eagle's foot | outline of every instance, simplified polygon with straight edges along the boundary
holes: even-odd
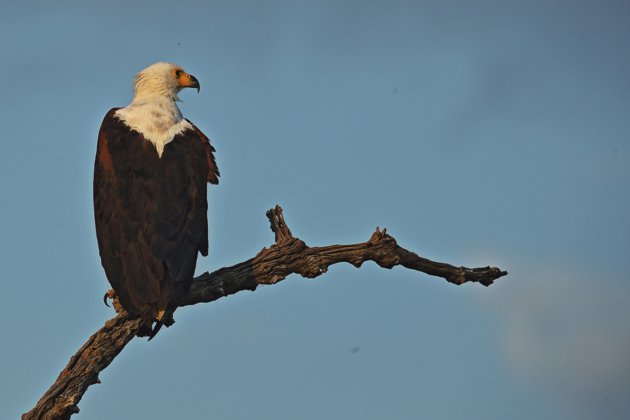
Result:
[[[105,294],[103,298],[105,305],[109,307],[109,305],[107,301],[108,299],[112,299],[112,304],[116,312],[119,313],[123,311],[123,309],[119,302],[117,295],[114,289],[109,289]]]

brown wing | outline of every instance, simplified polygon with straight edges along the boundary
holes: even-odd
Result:
[[[193,127],[194,130],[198,139],[204,147],[205,152],[207,161],[207,173],[208,171],[207,182],[215,185],[219,183],[219,179],[220,174],[216,163],[214,155],[215,149],[210,143],[208,137],[195,126],[191,121],[187,120]]]
[[[192,128],[179,135],[166,145],[160,163],[162,181],[160,192],[160,200],[156,217],[156,233],[153,238],[152,247],[154,254],[163,260],[167,265],[169,274],[176,283],[175,287],[176,297],[188,290],[193,276],[198,252],[205,256],[208,252],[207,193],[207,182],[218,183],[218,172],[213,153],[214,149],[205,135],[194,124]]]
[[[199,251],[206,255],[208,249],[207,226],[207,181],[219,182],[211,144],[198,129],[188,130],[166,145],[161,159],[153,146],[139,133],[130,129],[114,116],[116,109],[112,109],[104,119],[99,134],[94,177],[94,199],[96,228],[101,260],[108,279],[118,295],[121,305],[131,314],[154,318],[159,311],[164,311],[170,302],[189,289]]]

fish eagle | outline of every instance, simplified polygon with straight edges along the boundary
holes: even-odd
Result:
[[[186,87],[201,89],[198,80],[173,63],[156,63],[139,72],[135,77],[133,102],[125,108],[113,108],[105,116],[99,132],[94,172],[93,194],[96,232],[102,265],[113,290],[105,296],[117,297],[119,304],[132,316],[142,317],[143,322],[138,335],[153,337],[162,325],[170,325],[177,301],[190,288],[199,252],[206,257],[208,250],[207,202],[207,183],[218,184],[219,173],[209,139],[193,124],[183,117],[177,105],[179,91]]]

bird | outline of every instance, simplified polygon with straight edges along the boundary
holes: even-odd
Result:
[[[127,107],[109,109],[103,120],[98,134],[93,183],[94,217],[100,258],[107,278],[112,288],[104,297],[106,304],[108,297],[113,298],[132,317],[142,318],[137,336],[148,336],[151,340],[163,325],[171,326],[178,301],[190,288],[199,254],[208,256],[207,184],[218,184],[220,175],[214,155],[215,150],[207,136],[189,120],[184,118],[177,104],[179,92],[186,87],[200,90],[199,80],[174,63],[158,62],[147,67],[135,75],[133,100]]]

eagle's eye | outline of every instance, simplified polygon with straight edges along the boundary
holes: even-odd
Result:
[[[183,70],[179,69],[175,71],[175,74],[178,79],[181,76],[182,72],[182,71]]]

